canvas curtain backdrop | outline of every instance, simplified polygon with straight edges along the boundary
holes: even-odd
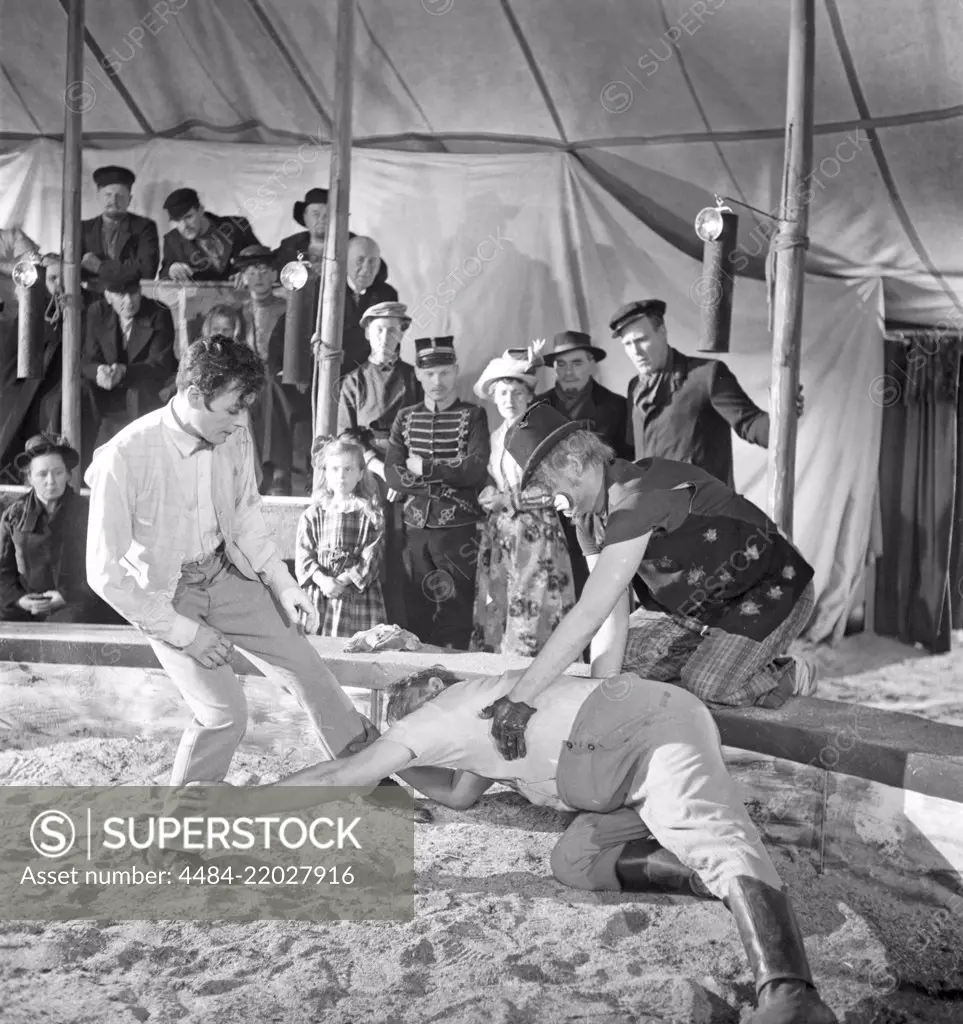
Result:
[[[614,309],[631,298],[662,297],[668,304],[669,343],[691,354],[698,341],[701,262],[676,248],[632,214],[573,155],[560,152],[491,156],[365,150],[353,154],[350,227],[379,241],[394,284],[414,319],[401,355],[411,361],[415,337],[454,333],[465,398],[487,361],[505,349],[567,329],[586,329],[609,354],[598,372],[602,383],[624,396],[633,368],[606,328]],[[814,641],[840,637],[862,574],[869,539],[879,453],[881,414],[878,380],[883,373],[882,294],[880,280],[806,278],[801,375],[807,407],[799,428],[794,539],[816,568],[817,609],[808,634]],[[209,211],[249,216],[261,242],[273,246],[300,227],[292,220],[292,206],[308,188],[328,182],[328,149],[317,145],[279,147],[160,140],[128,147],[84,151],[84,217],[98,213],[91,173],[98,164],[120,163],[137,173],[131,210],[155,218],[162,236],[169,226],[161,203],[174,187],[194,186]],[[46,250],[60,247],[61,148],[42,140],[0,157],[0,223],[19,223]],[[772,358],[765,283],[739,278],[735,286],[731,354],[725,358],[751,397],[766,410]],[[766,508],[766,452],[735,439],[736,486],[761,507]],[[543,387],[553,379],[543,370]]]

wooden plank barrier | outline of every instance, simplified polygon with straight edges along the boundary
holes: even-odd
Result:
[[[724,745],[778,758],[830,772],[858,777],[905,790],[963,803],[963,728],[937,723],[917,716],[813,698],[794,698],[780,709],[740,708],[712,708]],[[46,665],[98,666],[120,669],[160,669],[146,638],[132,627],[55,624],[0,624],[0,662]],[[342,640],[313,637],[311,643],[345,687],[371,691],[374,713],[380,716],[380,692],[405,674],[441,661],[456,673],[472,678],[524,667],[528,660],[487,654],[444,652],[389,652],[373,655],[344,654]],[[242,675],[261,676],[260,671],[238,652],[233,666]],[[580,664],[571,667],[572,674],[585,674],[588,668]]]

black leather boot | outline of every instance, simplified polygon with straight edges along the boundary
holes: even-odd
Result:
[[[701,899],[715,899],[703,883],[696,872],[684,866],[676,856],[664,848],[653,837],[634,840],[626,844],[615,865],[615,870],[625,892],[656,892],[691,895]]]
[[[756,878],[741,875],[731,883],[726,904],[734,918],[755,978],[758,1006],[746,1024],[838,1024],[837,1017],[823,1001],[815,989],[801,933],[787,894]]]

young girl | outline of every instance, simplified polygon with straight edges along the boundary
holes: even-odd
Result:
[[[319,635],[345,638],[384,622],[385,610],[379,574],[384,542],[384,517],[375,487],[364,467],[364,450],[360,444],[350,439],[331,440],[317,437],[312,448],[312,464],[322,475],[322,483],[313,496],[314,502],[302,515],[298,524],[296,548],[296,579],[311,597],[319,613]]]

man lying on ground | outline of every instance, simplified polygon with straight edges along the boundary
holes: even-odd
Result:
[[[278,785],[369,787],[393,772],[431,799],[458,810],[472,806],[496,781],[509,786],[535,804],[580,813],[560,838],[551,855],[551,871],[561,883],[579,889],[690,893],[722,900],[733,915],[755,976],[758,1006],[751,1024],[835,1024],[837,1019],[816,992],[798,924],[774,866],[747,815],[723,762],[718,731],[706,706],[683,688],[626,674],[600,679],[563,677],[534,699],[537,712],[528,725],[526,754],[510,762],[500,755],[481,712],[513,688],[521,672],[463,682],[439,666],[415,674],[392,687],[387,710],[389,731],[356,754],[312,766],[283,779]]]

